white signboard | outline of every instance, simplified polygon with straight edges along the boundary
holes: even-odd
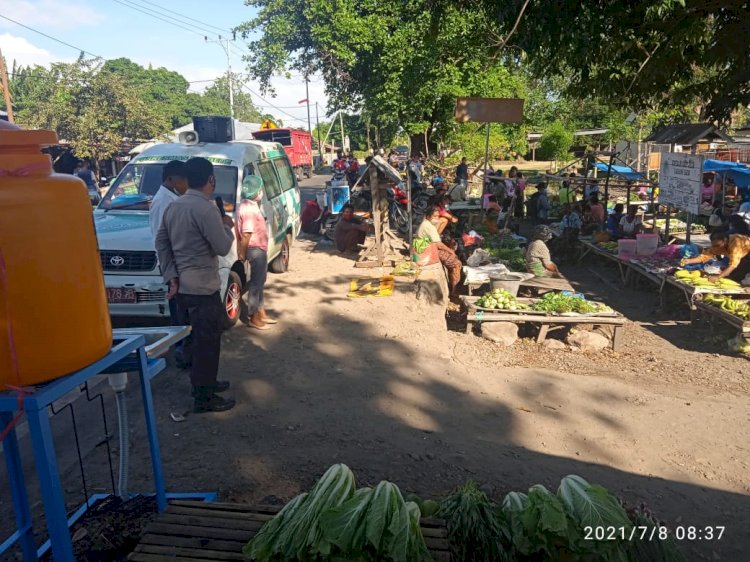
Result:
[[[703,157],[681,153],[662,153],[661,158],[661,165],[659,179],[659,205],[669,205],[696,215],[700,213],[703,170]]]

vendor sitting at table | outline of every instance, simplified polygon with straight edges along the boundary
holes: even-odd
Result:
[[[441,237],[436,225],[440,219],[439,210],[435,207],[429,207],[425,213],[424,218],[417,231],[417,238],[426,238],[436,245],[440,262],[448,273],[449,281],[450,297],[455,299],[460,280],[462,268],[462,264],[455,251],[442,242]]]
[[[691,264],[704,263],[725,255],[728,259],[728,266],[717,275],[708,277],[712,282],[720,278],[729,277],[739,282],[750,272],[750,261],[747,257],[750,252],[750,236],[738,234],[729,234],[725,232],[714,232],[710,235],[711,247],[704,250],[702,254],[693,258],[685,258],[680,261],[681,266]]]
[[[599,201],[598,194],[594,193],[591,197],[590,202],[588,205],[588,214],[586,212],[584,224],[582,231],[583,235],[589,235],[596,231],[601,230],[603,224],[605,220],[605,213],[604,208]]]
[[[621,238],[636,238],[636,235],[640,233],[642,229],[642,220],[637,214],[638,208],[634,205],[630,205],[628,208],[627,214],[622,218],[619,224],[619,232]]]
[[[620,233],[619,226],[622,219],[625,215],[623,211],[624,211],[624,206],[621,202],[615,205],[613,213],[608,216],[607,223],[607,231],[614,240],[620,237]]]
[[[546,244],[552,237],[552,230],[546,225],[537,225],[534,230],[532,240],[529,244],[525,253],[528,272],[534,274],[534,278],[523,283],[527,288],[542,292],[557,290],[563,290],[572,291],[573,289],[567,279],[562,276],[556,265],[552,260],[549,249]]]

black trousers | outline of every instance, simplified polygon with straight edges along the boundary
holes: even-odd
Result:
[[[178,294],[178,315],[180,319],[180,324],[191,325],[192,329],[191,335],[185,339],[182,351],[183,357],[186,362],[192,363],[191,376],[192,386],[212,387],[216,385],[219,364],[221,340],[225,312],[220,293],[217,292],[211,295],[200,295]]]

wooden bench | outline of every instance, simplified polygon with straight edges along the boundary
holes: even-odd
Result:
[[[256,506],[226,503],[209,503],[192,501],[174,500],[168,505],[167,509],[148,525],[140,542],[128,559],[133,562],[163,562],[236,561],[245,560],[241,550],[266,522],[274,517],[281,508],[277,506]],[[427,547],[436,562],[450,562],[451,558],[445,523],[441,519],[423,518],[420,523]]]
[[[618,313],[581,314],[568,316],[554,315],[543,312],[528,310],[516,310],[482,309],[475,304],[479,297],[464,296],[460,297],[466,310],[467,325],[466,330],[467,335],[472,332],[472,323],[479,324],[483,322],[510,322],[518,324],[534,323],[540,326],[536,342],[542,344],[550,330],[562,328],[573,325],[613,326],[614,330],[612,345],[614,351],[620,351],[623,341],[623,333],[625,318]],[[517,298],[521,304],[532,304],[536,299]]]

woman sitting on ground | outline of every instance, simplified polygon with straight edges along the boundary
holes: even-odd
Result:
[[[620,237],[623,238],[635,238],[642,230],[642,220],[637,214],[637,206],[631,204],[628,208],[627,214],[621,219],[619,227]]]
[[[342,207],[340,219],[335,226],[334,235],[334,241],[339,252],[346,253],[352,253],[360,251],[358,246],[364,243],[369,226],[363,223],[358,217],[354,216],[354,207],[348,203]]]
[[[448,225],[458,223],[458,218],[448,210],[452,199],[448,195],[443,195],[436,205],[439,213],[439,218],[436,226],[439,233],[442,234]]]
[[[436,245],[440,262],[448,272],[450,295],[452,299],[456,297],[461,275],[462,265],[454,250],[442,242],[440,234],[436,225],[440,219],[439,210],[435,207],[429,207],[425,213],[424,218],[417,231],[417,238],[426,238]]]

